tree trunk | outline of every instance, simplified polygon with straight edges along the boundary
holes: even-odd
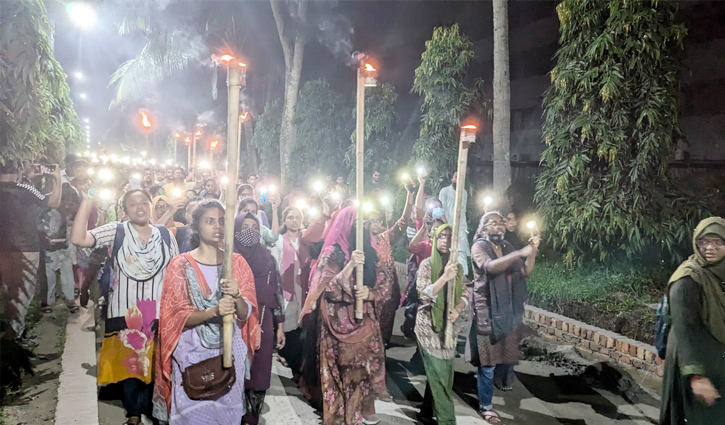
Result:
[[[493,182],[494,190],[499,196],[503,195],[511,183],[510,146],[510,88],[509,57],[508,0],[493,0],[493,62],[494,66],[493,81]]]
[[[270,0],[274,16],[283,50],[285,61],[285,81],[284,102],[280,133],[280,156],[281,182],[285,181],[286,170],[294,144],[296,133],[292,121],[298,96],[306,39],[303,28],[306,21],[307,6],[308,0],[299,0],[297,14],[294,19],[295,23],[293,40],[285,33],[285,16],[280,12],[280,0]]]

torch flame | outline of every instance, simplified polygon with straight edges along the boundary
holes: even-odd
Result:
[[[233,59],[234,59],[234,57],[228,54],[224,54],[226,55],[221,56],[220,60],[223,61],[229,62],[230,61]]]
[[[371,64],[367,63],[366,63],[364,67],[365,71],[370,72],[375,72],[376,70]]]
[[[141,110],[141,115],[142,117],[141,122],[144,128],[151,128],[152,126],[150,121],[146,113],[142,111]]]
[[[241,120],[246,120],[248,116],[248,112],[245,112],[241,114],[240,117]]]
[[[210,145],[212,149],[216,148],[218,146],[219,142],[218,140],[213,140]]]
[[[468,129],[475,130],[477,127],[475,125],[469,124],[470,125],[463,126],[462,129]]]
[[[176,138],[180,138],[181,137],[180,133],[176,132],[178,133],[175,133],[174,137]]]
[[[200,130],[196,132],[195,135],[197,136],[201,136],[202,134]]]
[[[184,140],[186,144],[192,143],[191,142],[191,138],[187,136]]]
[[[241,62],[240,61],[238,65],[243,68],[247,66],[245,63]]]

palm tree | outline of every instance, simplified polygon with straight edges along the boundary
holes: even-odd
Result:
[[[508,0],[493,0],[493,28],[494,32],[493,39],[494,44],[493,53],[494,64],[493,87],[493,177],[494,191],[502,195],[510,185],[511,181],[510,152],[510,90],[508,24]]]

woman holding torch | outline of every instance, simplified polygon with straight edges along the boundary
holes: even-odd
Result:
[[[192,251],[179,255],[170,262],[163,284],[160,311],[155,391],[153,400],[155,417],[173,425],[190,424],[240,424],[246,411],[244,392],[247,364],[260,343],[259,335],[255,333],[259,316],[253,272],[241,254],[233,254],[233,279],[222,278],[224,251],[218,247],[224,238],[224,208],[217,200],[206,200],[199,204],[192,214],[191,241]],[[234,316],[232,340],[233,366],[228,369],[222,368],[222,316]]]
[[[482,216],[477,233],[477,238],[472,249],[472,260],[474,272],[473,309],[474,316],[467,346],[467,354],[472,364],[478,368],[477,377],[478,381],[479,413],[487,424],[501,424],[501,419],[493,409],[492,400],[494,389],[494,370],[497,365],[505,365],[509,368],[518,363],[520,357],[519,344],[523,336],[524,327],[523,323],[524,303],[528,296],[525,279],[533,269],[538,251],[539,242],[537,237],[532,238],[524,248],[516,250],[503,238],[506,231],[504,219],[501,213],[493,211]],[[505,372],[505,377],[514,375]],[[503,382],[504,386],[511,382]]]
[[[431,257],[423,260],[419,268],[416,280],[416,289],[420,301],[414,329],[425,368],[427,380],[422,416],[429,419],[431,407],[439,425],[451,425],[456,423],[454,410],[453,395],[454,362],[456,351],[455,347],[446,348],[444,342],[444,327],[446,319],[454,324],[454,341],[465,325],[466,320],[458,320],[461,313],[466,310],[468,296],[462,285],[463,271],[462,266],[454,259],[450,262],[450,248],[452,240],[452,226],[444,223],[435,230]],[[455,309],[447,311],[447,295],[446,284],[454,284]]]
[[[366,237],[364,252],[354,250],[354,242],[356,215],[355,207],[347,207],[340,212],[333,223],[323,246],[319,261],[312,270],[310,291],[300,316],[308,314],[314,309],[318,309],[318,356],[323,409],[323,425],[343,425],[378,424],[374,403],[378,395],[386,393],[385,352],[374,307],[377,302],[388,298],[390,288],[376,285],[375,268],[377,257]],[[364,269],[364,285],[356,288],[354,270],[360,264]],[[364,300],[363,319],[355,319],[355,304],[358,299]]]

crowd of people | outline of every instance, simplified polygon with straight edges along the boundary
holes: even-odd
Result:
[[[413,360],[421,363],[428,379],[419,418],[423,423],[456,424],[453,397],[454,362],[459,348],[445,342],[447,325],[453,330],[449,337],[465,339],[465,357],[477,370],[479,415],[488,425],[503,422],[493,405],[494,390],[511,391],[524,333],[523,314],[527,294],[526,279],[534,268],[540,238],[522,236],[515,210],[485,210],[474,234],[468,234],[465,202],[459,216],[458,235],[454,234],[456,173],[436,197],[427,194],[425,170],[398,188],[406,194],[401,216],[396,219],[379,171],[373,172],[367,197],[361,202],[354,201],[343,177],[315,183],[309,192],[296,182],[284,198],[273,180],[260,180],[255,173],[236,179],[236,205],[223,204],[229,176],[212,170],[187,171],[180,167],[144,169],[68,155],[64,168],[41,161],[0,165],[0,277],[5,340],[32,348],[34,336],[26,330],[25,317],[38,285],[43,312],[52,312],[60,298],[72,314],[91,299],[103,308],[104,336],[98,357],[98,385],[119,385],[128,424],[140,424],[143,416],[171,424],[225,423],[258,424],[276,355],[310,403],[322,412],[322,424],[378,424],[374,400],[392,400],[386,381],[386,349],[390,344],[396,310],[406,309],[402,332],[418,346]],[[674,319],[668,355],[679,360],[667,363],[664,418],[714,418],[712,409],[702,409],[688,398],[691,393],[713,406],[719,396],[714,386],[722,382],[719,364],[725,338],[722,260],[725,255],[725,221],[716,218],[697,227],[694,245],[695,255],[672,276],[671,302]],[[235,209],[232,278],[223,270],[224,214],[227,208]],[[233,315],[232,369],[222,367],[222,317]],[[408,287],[401,291],[392,248],[401,241],[408,246]],[[356,215],[363,214],[363,250],[357,250]],[[694,348],[701,344],[711,346],[712,356]],[[456,237],[458,250],[454,257],[450,249]],[[363,271],[360,286],[355,271],[359,266]]]

